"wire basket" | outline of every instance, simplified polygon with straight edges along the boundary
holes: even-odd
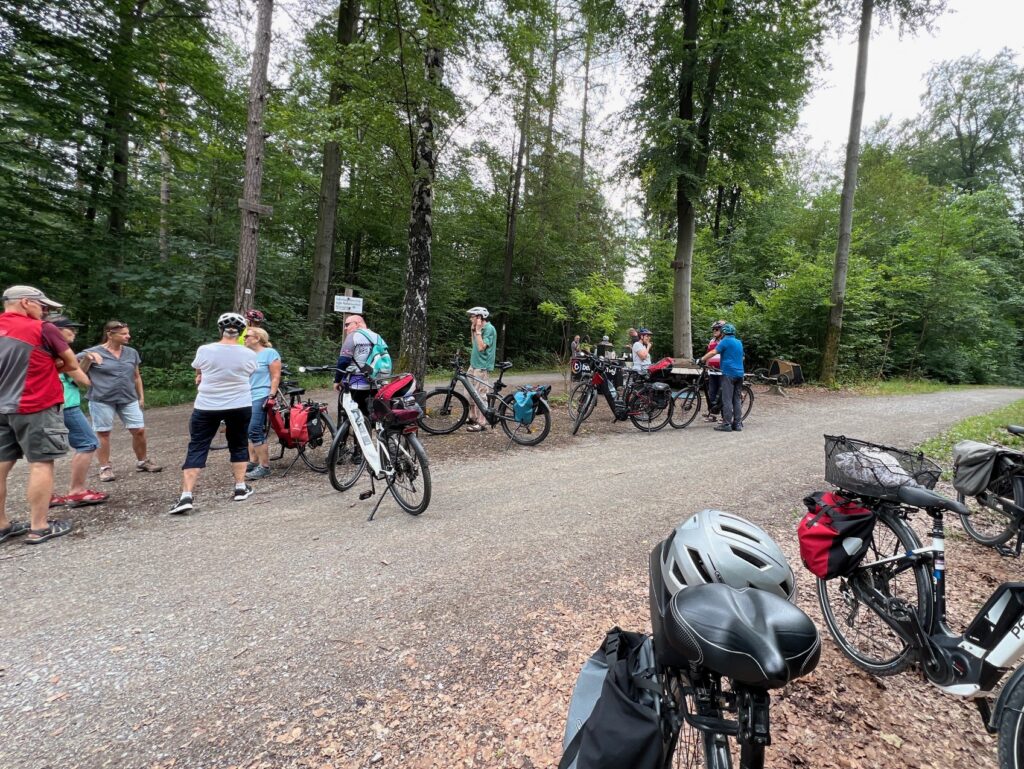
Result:
[[[839,436],[825,435],[825,480],[845,491],[862,496],[891,501],[898,501],[897,493],[900,486],[916,486],[933,489],[941,474],[941,468],[922,453],[912,453],[896,448]]]

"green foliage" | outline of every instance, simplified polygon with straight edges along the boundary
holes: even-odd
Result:
[[[952,447],[961,440],[973,440],[983,442],[994,442],[1024,450],[1024,438],[1010,434],[1004,428],[1009,424],[1024,425],[1024,398],[996,411],[962,420],[947,431],[921,444],[918,448],[928,455],[947,465],[952,461]]]

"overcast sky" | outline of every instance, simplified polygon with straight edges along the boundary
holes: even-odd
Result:
[[[1024,64],[1024,3],[1019,0],[948,0],[949,11],[940,18],[933,33],[922,32],[900,40],[897,30],[888,27],[875,29],[869,49],[864,121],[864,129],[886,114],[898,119],[913,117],[918,112],[920,96],[925,91],[925,76],[934,63],[978,52],[988,59],[1003,47],[1016,51],[1019,64]],[[832,69],[819,74],[822,82],[813,92],[800,117],[813,148],[843,152],[847,137],[852,101],[856,56],[856,32],[837,40],[833,38],[825,47]]]

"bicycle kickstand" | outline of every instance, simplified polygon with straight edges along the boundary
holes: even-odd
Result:
[[[359,498],[363,500],[367,499],[375,494],[375,480],[371,474],[371,490],[361,493]],[[372,521],[385,496],[384,494],[381,494],[367,519],[368,522]]]
[[[301,454],[304,449],[298,449],[294,457],[287,467],[281,475],[282,478],[286,476],[299,459]],[[283,449],[282,454],[283,456]]]

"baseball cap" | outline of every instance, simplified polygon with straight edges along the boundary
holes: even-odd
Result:
[[[16,285],[10,287],[3,292],[3,301],[13,301],[21,299],[31,299],[37,301],[45,306],[55,308],[60,308],[64,306],[47,298],[43,292],[33,287],[25,285]]]
[[[63,315],[57,315],[44,318],[45,321],[50,323],[59,328],[80,328],[83,324],[78,323]]]

